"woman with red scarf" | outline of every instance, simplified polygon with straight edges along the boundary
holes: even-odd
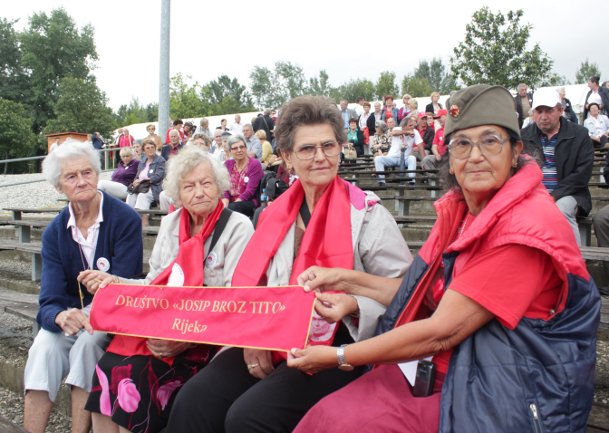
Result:
[[[261,213],[257,228],[239,262],[232,281],[233,285],[266,285],[273,286],[295,284],[297,276],[313,264],[359,270],[384,277],[403,275],[411,260],[411,255],[390,213],[378,203],[378,197],[366,193],[337,176],[341,147],[347,141],[343,120],[335,104],[327,98],[304,96],[293,99],[281,111],[275,130],[275,137],[283,158],[299,179]],[[195,432],[244,432],[248,431],[281,432],[291,431],[309,408],[324,396],[354,380],[363,372],[360,368],[351,371],[331,370],[314,377],[286,367],[286,353],[252,349],[230,348],[219,354],[213,362],[190,380],[177,396],[168,426],[168,431],[184,433]],[[309,339],[311,344],[342,344],[367,338],[374,330],[384,307],[368,298],[337,293],[327,293],[318,297]],[[290,322],[280,325],[290,328]]]
[[[196,147],[189,146],[170,159],[164,187],[166,192],[181,208],[163,218],[150,259],[150,270],[144,280],[130,280],[98,271],[85,271],[80,274],[79,279],[91,293],[111,283],[140,284],[178,286],[193,286],[193,291],[202,286],[225,286],[230,285],[236,265],[253,230],[251,222],[244,215],[224,209],[220,197],[229,185],[227,171],[223,165]],[[93,429],[95,433],[125,431],[148,433],[158,432],[165,427],[171,406],[178,390],[188,379],[208,363],[217,351],[216,346],[116,335],[97,365],[91,393],[85,409],[93,412]],[[220,235],[214,233],[222,220]]]

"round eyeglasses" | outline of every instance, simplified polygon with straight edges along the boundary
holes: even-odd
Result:
[[[477,143],[465,137],[457,137],[451,140],[448,146],[449,151],[452,156],[457,159],[465,159],[469,157],[474,146],[478,147],[482,155],[486,156],[489,155],[496,155],[500,153],[505,140],[496,135],[484,135]]]

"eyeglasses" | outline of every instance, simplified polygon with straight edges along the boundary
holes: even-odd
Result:
[[[246,149],[246,146],[244,145],[240,145],[238,146],[234,146],[230,148],[231,151],[235,151],[242,150]]]
[[[339,144],[335,141],[329,141],[317,146],[310,144],[306,144],[294,151],[294,153],[298,159],[303,160],[310,160],[314,158],[317,152],[318,148],[322,150],[323,154],[328,157],[334,157],[340,154],[340,148]]]
[[[465,159],[469,157],[474,146],[478,146],[479,149],[483,156],[492,155],[496,155],[500,153],[505,140],[496,135],[484,135],[477,143],[465,137],[458,137],[451,140],[448,146],[449,151],[452,156],[457,159]]]

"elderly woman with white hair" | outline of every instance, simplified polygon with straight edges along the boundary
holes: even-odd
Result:
[[[30,349],[24,377],[25,399],[24,424],[26,431],[44,433],[52,406],[64,377],[71,388],[72,400],[72,432],[89,432],[90,417],[84,408],[97,360],[101,357],[109,340],[105,333],[94,333],[88,320],[88,308],[93,297],[78,285],[77,275],[84,270],[97,269],[130,278],[140,275],[142,271],[143,250],[140,217],[124,203],[97,190],[100,167],[99,155],[90,143],[67,141],[46,157],[43,163],[43,172],[50,183],[70,201],[47,227],[42,238],[42,270],[39,302],[40,306],[37,318],[40,329]],[[100,282],[94,280],[93,287]]]
[[[229,186],[228,173],[224,165],[194,146],[189,146],[170,159],[164,186],[165,193],[181,208],[163,218],[151,256],[149,273],[143,280],[130,280],[98,271],[88,271],[81,274],[78,279],[93,292],[99,288],[95,281],[101,280],[100,287],[113,283],[191,286],[195,291],[201,286],[229,286],[237,263],[246,244],[253,233],[253,227],[249,219],[243,215],[223,208],[221,195]],[[209,362],[218,348],[208,345],[116,335],[96,368],[93,390],[86,405],[87,410],[93,412],[93,428],[95,432],[158,432],[164,428],[176,393],[186,381]],[[119,385],[123,380],[133,384],[131,401],[126,401]]]

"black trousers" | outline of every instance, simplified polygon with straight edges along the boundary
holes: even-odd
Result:
[[[239,202],[230,202],[228,206],[229,209],[239,213],[241,213],[247,216],[251,219],[254,214],[255,207],[252,201],[241,201]]]
[[[291,432],[309,409],[322,398],[334,391],[341,388],[361,375],[362,368],[347,372],[336,369],[327,370],[311,376],[289,367],[283,362],[276,366],[274,372],[261,381],[249,375],[243,356],[243,349],[231,348],[218,355],[213,361],[185,384],[176,397],[166,431],[168,433],[222,432],[235,433],[258,432]],[[338,334],[334,344],[340,344]]]

